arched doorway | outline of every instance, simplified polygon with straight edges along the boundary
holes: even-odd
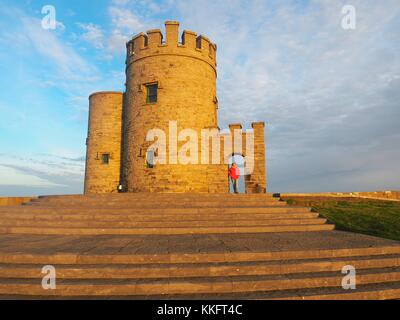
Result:
[[[240,171],[240,176],[238,180],[238,189],[239,193],[246,193],[245,176],[244,177],[245,167],[245,158],[240,154],[235,154],[230,157],[229,162],[229,168],[231,167],[232,163],[236,163],[236,164]],[[230,179],[228,179],[229,187],[229,193],[234,193],[233,187]]]

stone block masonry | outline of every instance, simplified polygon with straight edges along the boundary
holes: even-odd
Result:
[[[37,198],[35,197],[0,197],[0,207],[5,206],[17,206],[30,201],[33,199]]]

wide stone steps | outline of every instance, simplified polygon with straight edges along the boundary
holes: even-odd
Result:
[[[4,253],[0,254],[0,264],[32,264],[71,265],[75,264],[84,265],[141,265],[164,264],[193,264],[216,263],[239,263],[252,262],[275,261],[330,259],[336,259],[340,258],[347,259],[366,257],[393,256],[400,255],[400,246],[384,246],[380,247],[372,247],[336,249],[310,250],[250,252],[243,251],[237,252],[218,252],[196,253],[184,253],[130,254],[81,254],[65,253],[43,254],[22,254]]]
[[[84,196],[80,195],[40,197],[23,206],[0,207],[0,237],[6,244],[0,247],[0,298],[15,297],[38,298],[107,298],[229,299],[343,299],[377,297],[400,298],[400,246],[367,238],[368,243],[333,230],[334,226],[309,208],[292,207],[270,195],[197,195],[175,194],[109,194]],[[356,268],[357,291],[342,289],[342,268],[349,264]],[[51,265],[56,268],[57,290],[44,290],[41,285],[43,276],[41,267]],[[340,239],[336,241],[332,235],[337,233]],[[346,238],[352,239],[347,247]]]
[[[36,198],[45,201],[65,201],[80,200],[85,201],[94,200],[99,201],[104,200],[113,200],[111,201],[127,199],[128,200],[158,200],[156,201],[165,200],[211,200],[241,200],[245,201],[252,200],[269,200],[280,201],[280,199],[272,196],[272,194],[225,194],[227,193],[219,194],[206,194],[170,193],[115,193],[111,194],[95,194],[81,195],[83,194],[75,195],[62,195],[40,196]]]
[[[144,279],[58,279],[55,290],[44,290],[41,285],[41,279],[0,278],[0,294],[7,295],[22,295],[76,297],[83,296],[128,296],[132,297],[136,296],[189,295],[216,294],[238,294],[261,293],[279,291],[282,295],[285,290],[331,288],[341,288],[343,276],[338,270],[334,272],[322,272],[269,275],[261,276],[207,277],[196,278],[190,277],[186,278]],[[367,269],[359,270],[357,274],[357,284],[362,285],[396,283],[400,282],[400,268],[394,268]]]
[[[95,297],[164,298],[184,298],[233,299],[237,298],[262,299],[343,299],[400,298],[400,247],[393,247],[280,252],[194,254],[134,255],[42,255],[26,255],[12,254],[0,256],[0,294],[4,296],[28,297]],[[43,265],[53,264],[57,272],[56,290],[44,290],[41,285]],[[357,289],[347,291],[341,287],[343,276],[341,269],[347,265],[353,265],[357,271]]]
[[[61,197],[55,196],[42,197],[35,199],[23,206],[0,208],[0,234],[68,235],[167,235],[250,233],[295,232],[309,232],[329,230],[333,230],[335,226],[327,224],[326,219],[320,219],[316,213],[307,208],[290,207],[286,203],[267,195],[253,195],[246,197],[239,195],[187,195],[183,194],[160,195],[138,194],[116,194],[86,196],[74,195]]]
[[[141,222],[150,221],[148,222],[173,221],[177,222],[182,220],[189,221],[198,221],[219,220],[245,220],[249,221],[275,219],[273,220],[286,219],[310,219],[317,218],[318,214],[310,212],[310,213],[289,214],[285,213],[281,214],[249,214],[243,215],[239,214],[219,215],[215,214],[197,215],[187,215],[183,216],[177,215],[153,215],[131,214],[41,214],[39,213],[35,214],[25,213],[13,214],[9,213],[5,214],[0,214],[0,220],[6,221],[9,220],[13,221],[20,220],[37,220],[41,221],[45,220],[52,221],[58,220],[69,221],[84,221],[88,223],[93,220],[100,221],[110,221],[123,222],[136,221]]]
[[[317,231],[334,230],[334,225],[322,224],[324,225],[285,225],[263,226],[241,226],[233,227],[229,226],[219,227],[170,227],[160,228],[156,227],[136,228],[81,228],[49,227],[22,227],[14,226],[0,227],[0,233],[5,234],[25,234],[48,235],[134,235],[174,235],[197,234],[217,234],[240,233],[264,233],[287,232],[306,232]]]
[[[344,265],[351,265],[358,270],[367,269],[371,269],[400,267],[400,255],[381,255],[379,256],[367,256],[346,258],[320,259],[297,260],[279,261],[256,261],[228,263],[166,264],[131,265],[127,264],[105,265],[81,265],[77,264],[73,265],[56,265],[57,275],[57,279],[151,279],[174,278],[188,278],[242,276],[254,276],[275,275],[318,272],[340,272]],[[0,278],[19,278],[23,279],[38,278],[42,279],[43,275],[41,272],[43,266],[32,264],[0,264]]]
[[[116,208],[92,207],[59,207],[37,206],[23,206],[17,207],[0,207],[0,216],[6,215],[7,213],[16,214],[28,213],[37,214],[90,214],[96,214],[100,215],[107,214],[128,215],[126,214],[151,216],[154,215],[163,215],[174,214],[182,216],[187,216],[193,214],[203,215],[208,214],[216,214],[220,215],[225,214],[272,214],[276,213],[280,214],[295,213],[310,213],[310,208],[284,207],[254,207],[226,208],[210,207],[206,208],[200,207],[190,207],[182,208],[166,207],[146,208],[114,207]]]
[[[237,219],[233,220],[185,220],[185,218],[175,221],[171,221],[167,219],[156,221],[101,221],[97,220],[80,221],[58,220],[20,219],[0,219],[0,227],[7,227],[11,226],[22,227],[31,227],[35,226],[46,227],[55,227],[88,228],[114,228],[118,227],[127,228],[138,228],[157,227],[161,228],[168,227],[224,227],[247,226],[265,226],[288,225],[318,225],[326,223],[326,219],[265,219],[251,220],[245,219],[241,220]]]
[[[224,208],[228,207],[232,208],[237,207],[247,207],[245,208],[254,207],[270,206],[281,207],[288,206],[283,202],[248,201],[180,201],[176,203],[172,202],[164,202],[147,200],[149,201],[120,201],[116,202],[104,201],[104,203],[88,202],[84,201],[68,202],[52,202],[40,201],[27,203],[23,206],[40,206],[45,205],[49,207],[58,207],[62,206],[75,207],[91,207],[95,206],[99,207],[124,208],[147,208],[162,207],[173,206],[177,208],[194,207],[211,207]]]
[[[286,206],[286,203],[270,196],[266,195],[204,195],[168,194],[158,194],[154,195],[142,194],[114,194],[110,195],[69,196],[60,197],[56,196],[39,197],[24,205],[31,206],[43,205],[50,206],[83,206],[88,207],[92,206],[103,207],[136,207],[149,208],[170,206],[177,207],[243,207],[276,206]]]
[[[0,254],[0,298],[37,298],[41,297],[80,298],[180,299],[400,299],[400,246],[388,247],[299,251],[211,253],[136,255],[84,255],[62,254],[46,255],[24,254]],[[42,288],[42,268],[46,265],[53,265],[56,271],[56,290],[46,290]],[[356,290],[346,290],[342,289],[342,267],[352,265],[356,270]]]

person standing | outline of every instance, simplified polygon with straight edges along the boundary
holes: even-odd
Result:
[[[232,163],[232,165],[229,170],[228,173],[233,185],[234,193],[236,194],[240,193],[238,191],[238,180],[240,176],[240,169],[237,167],[236,163]]]

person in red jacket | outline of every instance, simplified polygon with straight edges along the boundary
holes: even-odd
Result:
[[[240,170],[237,166],[236,163],[232,163],[232,165],[229,170],[228,173],[233,185],[234,193],[237,194],[238,192],[238,180],[240,176]]]

